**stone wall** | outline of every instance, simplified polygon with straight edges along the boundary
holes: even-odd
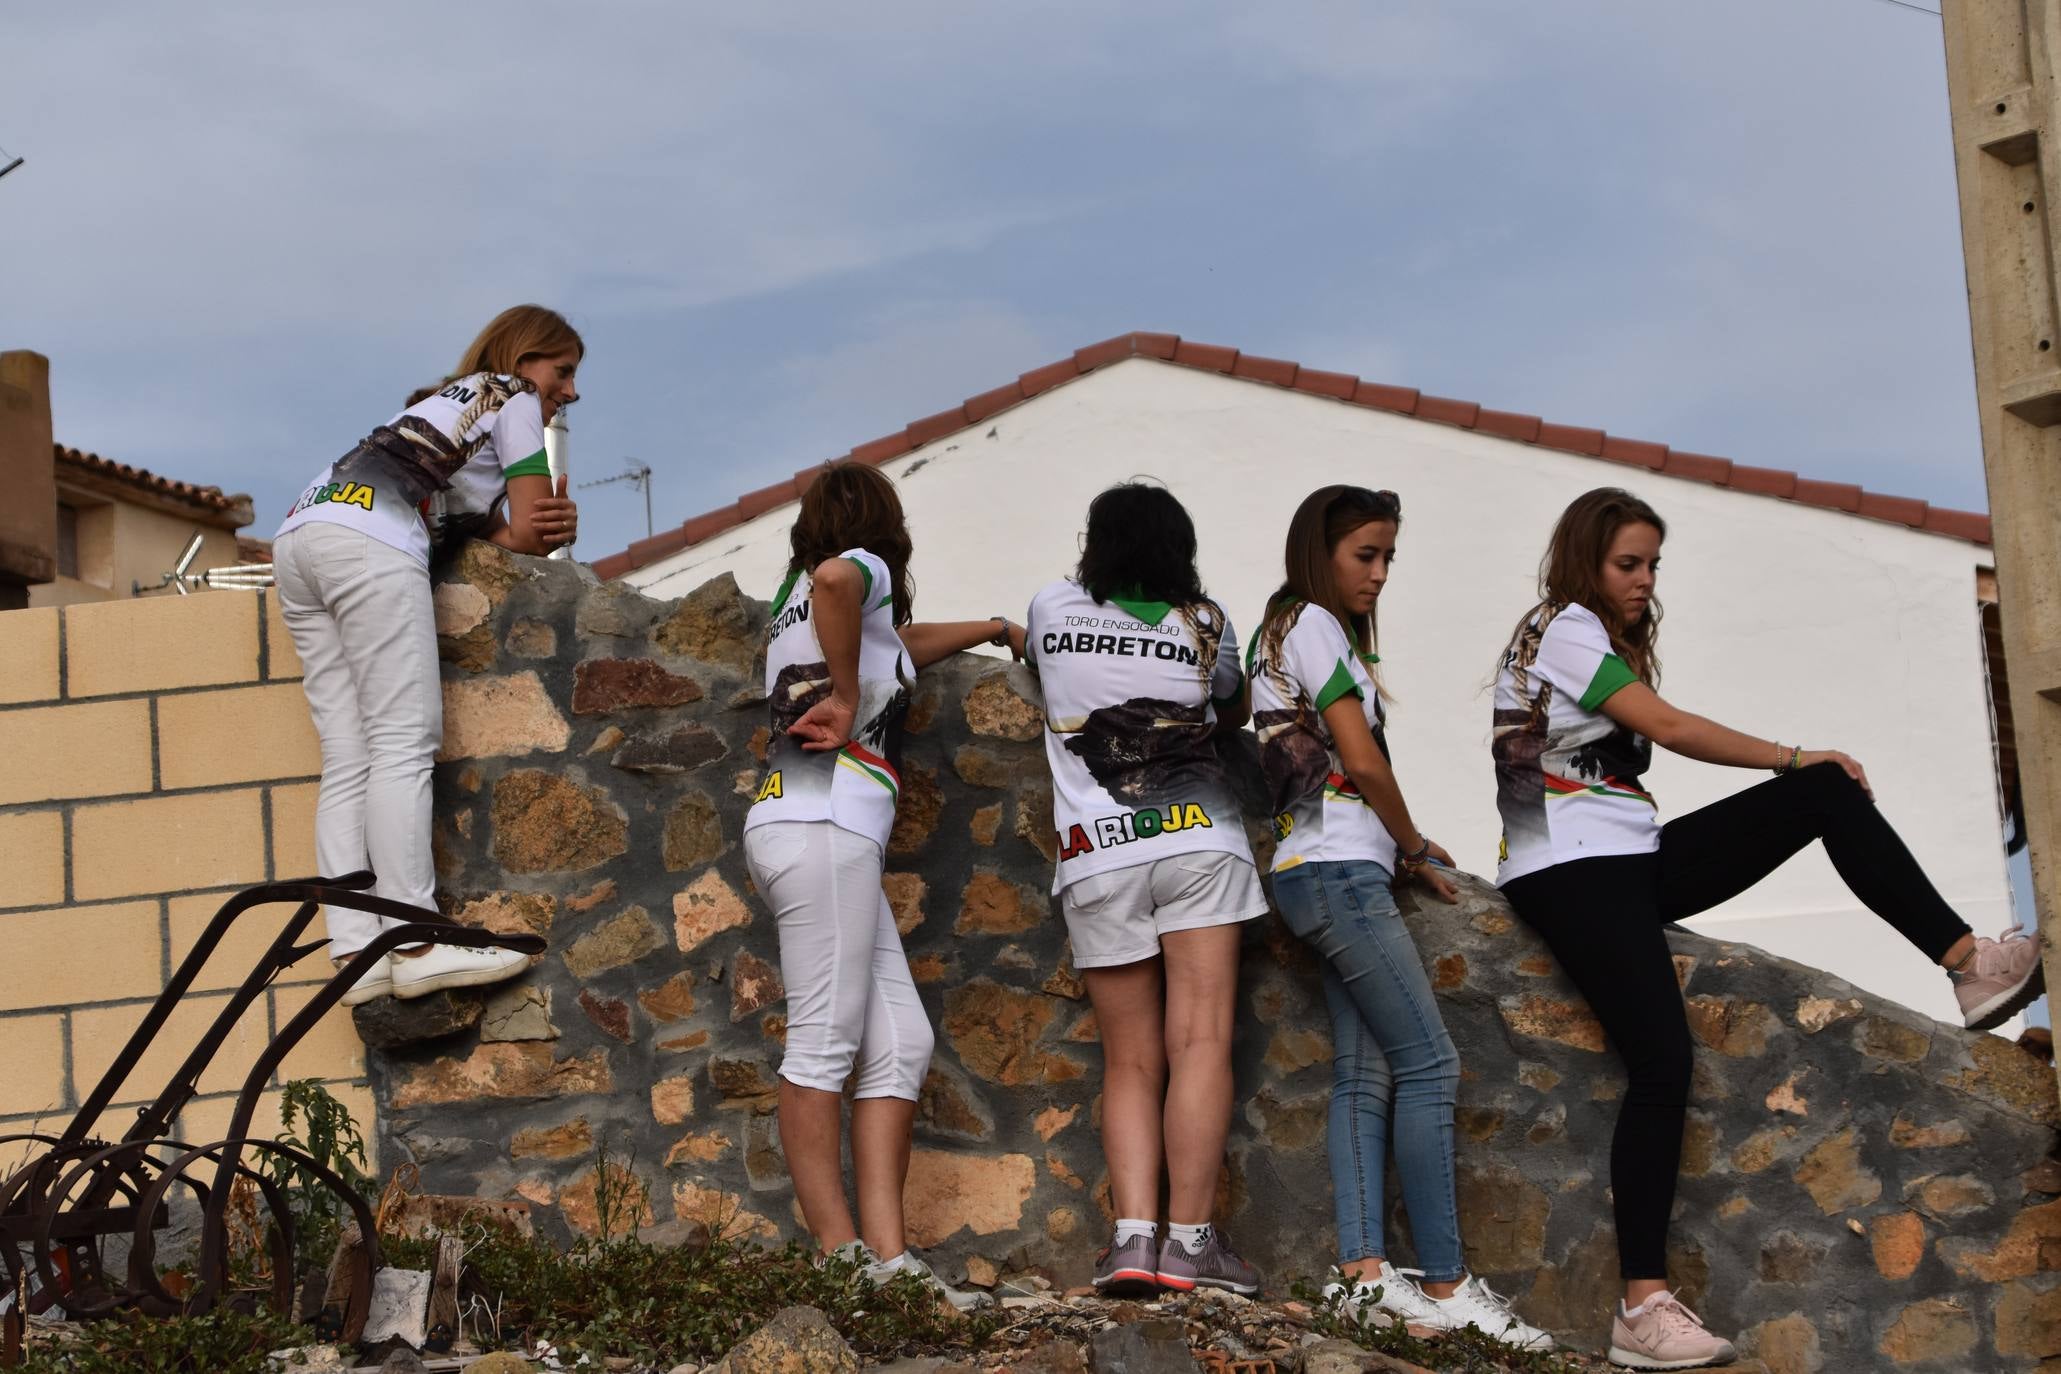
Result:
[[[553,949],[524,980],[495,993],[361,1015],[368,1036],[398,1041],[433,1024],[443,1037],[373,1056],[387,1157],[419,1160],[428,1188],[526,1199],[547,1227],[594,1228],[600,1150],[646,1186],[652,1222],[697,1218],[773,1239],[799,1234],[770,1114],[784,1022],[774,928],[752,894],[738,844],[766,719],[753,660],[764,610],[723,578],[677,603],[653,603],[570,564],[523,561],[474,545],[438,592],[450,707],[436,834],[441,881],[464,920],[547,932]],[[1673,1269],[1687,1300],[1778,1371],[2031,1368],[2061,1348],[2061,1167],[2050,1158],[2057,1116],[2052,1073],[2008,1042],[1927,1021],[1805,968],[1683,932],[1672,937],[1700,1048]],[[1106,1234],[1107,1194],[1097,1135],[1097,1032],[1047,898],[1050,802],[1029,678],[992,660],[963,657],[925,675],[914,711],[888,887],[940,1045],[921,1104],[909,1197],[912,1237],[951,1270],[1038,1268],[1064,1284],[1083,1281]],[[1616,1280],[1604,1161],[1621,1080],[1595,1021],[1489,885],[1467,879],[1460,907],[1405,903],[1465,1063],[1460,1109],[1462,1207],[1470,1261],[1534,1319],[1582,1346],[1597,1343]],[[1248,927],[1237,1042],[1238,1108],[1219,1218],[1279,1292],[1330,1261],[1331,1213],[1323,1135],[1331,1048],[1314,966],[1271,917]],[[1236,774],[1253,783],[1249,744],[1239,745]]]

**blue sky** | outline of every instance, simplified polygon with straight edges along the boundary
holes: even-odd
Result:
[[[1698,450],[1979,510],[1983,496],[1938,20],[1873,0],[1252,3],[828,4],[498,4],[488,13],[417,6],[79,5],[17,0],[0,23],[0,143],[29,161],[0,184],[0,344],[50,354],[59,438],[110,457],[253,494],[266,535],[298,488],[420,384],[442,374],[477,327],[503,305],[535,298],[566,310],[590,342],[573,442],[581,476],[603,476],[634,455],[655,467],[661,528],[1116,332],[1154,329]],[[642,504],[619,486],[585,494],[582,555],[598,558],[643,535]]]

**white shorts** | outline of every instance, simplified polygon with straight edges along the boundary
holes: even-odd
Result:
[[[918,1100],[933,1050],[934,1036],[914,984],[882,885],[883,853],[875,841],[826,821],[766,823],[745,832],[745,856],[756,887],[776,918],[788,1020],[784,1058],[778,1076],[795,1085],[833,1093],[841,1091],[856,1068],[855,1097]]]
[[[1252,860],[1219,851],[1198,851],[1082,877],[1063,890],[1061,900],[1076,968],[1114,967],[1159,956],[1161,936],[1169,932],[1237,923],[1265,914],[1269,906]]]

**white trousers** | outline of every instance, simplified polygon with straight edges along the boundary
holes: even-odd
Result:
[[[744,852],[757,888],[774,913],[778,928],[782,977],[787,991],[787,1033],[780,1077],[798,1086],[839,1093],[857,1068],[855,1097],[918,1100],[933,1050],[934,1035],[920,1001],[882,885],[883,856],[879,844],[828,821],[767,823],[747,831]]]
[[[432,767],[442,736],[442,698],[431,589],[426,569],[410,555],[345,526],[311,521],[277,538],[272,552],[281,611],[304,668],[304,690],[321,744],[322,773],[316,819],[316,862],[324,877],[369,868],[377,874],[377,896],[434,909],[434,870],[431,851]],[[356,953],[392,922],[359,911],[327,908],[331,958]]]

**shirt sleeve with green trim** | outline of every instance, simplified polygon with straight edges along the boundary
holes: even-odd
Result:
[[[862,548],[848,549],[840,556],[854,563],[863,575],[860,602],[862,615],[888,606],[892,599],[891,575],[884,561],[874,554]]]
[[[1533,670],[1567,699],[1577,702],[1583,711],[1595,712],[1613,694],[1638,679],[1627,663],[1613,651],[1608,634],[1599,618],[1585,607],[1572,604],[1558,613],[1543,633]]]
[[[1360,696],[1360,686],[1350,666],[1355,650],[1336,618],[1319,606],[1310,604],[1303,606],[1294,625],[1283,638],[1282,651],[1283,666],[1320,713],[1346,694]]]
[[[521,476],[550,476],[544,445],[544,425],[540,400],[534,392],[522,392],[508,399],[495,414],[491,446],[505,478]]]

